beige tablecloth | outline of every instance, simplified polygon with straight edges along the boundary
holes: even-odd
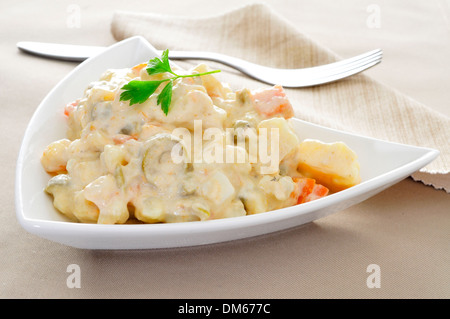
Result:
[[[30,40],[79,44],[108,45],[116,42],[110,29],[114,11],[145,12],[196,18],[219,14],[253,2],[232,0],[227,2],[195,1],[169,1],[153,3],[130,0],[125,3],[118,1],[74,1],[69,4],[41,1],[19,4],[13,1],[4,1],[0,4],[1,68],[0,76],[2,107],[1,126],[4,137],[1,157],[2,203],[0,230],[0,297],[5,298],[237,298],[448,298],[450,294],[450,235],[449,194],[407,179],[372,198],[351,208],[301,227],[250,239],[198,247],[143,251],[98,251],[78,250],[35,237],[22,229],[15,218],[14,195],[14,175],[15,163],[23,134],[35,108],[54,85],[75,67],[75,63],[41,59],[20,53],[14,46],[17,41]],[[448,85],[450,78],[450,65],[446,60],[450,52],[450,4],[444,0],[432,2],[399,1],[394,4],[384,0],[374,3],[323,1],[264,1],[275,11],[316,42],[345,58],[378,47],[386,53],[382,64],[366,72],[372,79],[445,116],[450,117]],[[81,272],[81,288],[69,288],[67,267],[72,264],[79,265]],[[381,274],[381,288],[368,288],[368,265],[378,264]]]

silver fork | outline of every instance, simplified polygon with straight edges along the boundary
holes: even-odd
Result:
[[[253,63],[237,58],[222,54],[210,52],[178,51],[169,51],[169,59],[193,59],[208,60],[222,63],[240,71],[245,74],[260,81],[271,84],[279,84],[285,87],[307,87],[332,82],[361,72],[381,62],[383,51],[379,48],[354,57],[329,64],[313,67],[297,69],[283,69],[267,67]]]
[[[273,84],[279,84],[285,87],[308,87],[335,81],[361,72],[381,62],[383,52],[380,48],[354,57],[329,64],[314,67],[298,69],[280,69],[268,67],[256,64],[237,58],[222,54],[210,52],[178,51],[169,51],[169,58],[175,60],[193,59],[208,60],[222,63],[236,69],[249,76],[266,83]],[[105,50],[105,47],[95,46],[70,45],[62,44],[34,42],[18,42],[17,45],[20,50],[32,54],[49,58],[73,61],[83,61],[89,57]],[[159,55],[163,52],[159,50]]]

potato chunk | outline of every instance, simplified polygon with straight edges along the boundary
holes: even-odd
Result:
[[[41,159],[41,163],[45,170],[50,173],[60,173],[65,171],[66,169],[67,162],[69,158],[68,149],[71,143],[71,141],[67,139],[62,139],[52,143],[47,146],[42,155]]]
[[[270,168],[263,173],[276,174],[279,170],[279,162],[294,149],[298,145],[299,141],[298,137],[290,127],[288,121],[282,117],[277,117],[261,121],[258,126],[259,143],[259,147],[267,147],[267,151],[262,153],[259,151],[260,160],[261,164],[266,164],[262,155],[265,153],[269,155],[270,159]],[[276,159],[277,163],[272,163]]]
[[[315,179],[318,183],[322,184],[334,192],[342,190],[358,184],[361,180],[359,163],[356,155],[344,142],[326,143],[315,140],[305,140],[299,144],[299,161],[297,169],[303,176]]]

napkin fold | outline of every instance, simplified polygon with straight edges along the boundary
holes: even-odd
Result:
[[[111,31],[115,39],[119,40],[138,35],[145,37],[157,49],[213,51],[245,59],[258,64],[283,68],[304,68],[328,63],[342,59],[338,55],[301,32],[288,21],[265,4],[258,3],[243,6],[222,14],[200,18],[173,16],[150,13],[119,11],[115,12],[111,26]],[[440,156],[434,161],[411,176],[415,180],[450,193],[450,118],[379,82],[363,73],[326,85],[309,88],[285,88],[294,108],[296,117],[311,122],[336,129],[399,143],[434,148],[440,151]],[[255,88],[267,85],[249,78],[232,69],[219,65],[222,70],[221,79],[235,89],[243,87]]]

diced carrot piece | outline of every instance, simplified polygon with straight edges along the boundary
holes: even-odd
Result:
[[[308,202],[311,201],[327,196],[329,192],[328,188],[320,184],[315,184],[313,189],[311,193],[306,197],[304,202]]]
[[[119,134],[115,134],[112,139],[116,145],[118,144],[122,144],[129,140],[133,139],[137,140],[137,136],[133,135]]]
[[[78,105],[78,101],[74,101],[72,102],[67,104],[64,108],[64,114],[65,116],[69,116]]]
[[[115,97],[115,95],[112,91],[111,93],[109,93],[103,96],[103,100],[106,101],[114,101]]]
[[[297,203],[298,204],[305,202],[305,200],[313,190],[315,184],[315,180],[314,179],[306,178],[293,178],[294,182],[296,182]]]
[[[324,186],[320,184],[316,184],[316,181],[313,179],[303,177],[305,178],[293,178],[293,180],[296,184],[296,188],[293,193],[297,197],[297,204],[300,204],[314,200],[328,195],[329,190]]]
[[[252,101],[255,108],[258,112],[266,117],[271,117],[275,116],[280,115],[287,119],[288,119],[294,116],[294,112],[291,104],[288,99],[282,86],[278,85],[271,87],[273,88],[252,91],[250,96]]]
[[[147,66],[147,63],[142,63],[137,65],[131,68],[132,72],[136,75],[139,75],[140,71],[145,67]]]

